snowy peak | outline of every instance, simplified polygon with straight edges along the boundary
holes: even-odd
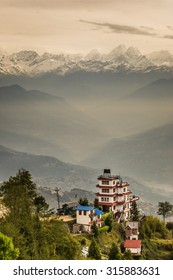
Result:
[[[0,74],[7,75],[15,75],[40,76],[46,73],[53,73],[59,75],[65,75],[69,73],[73,73],[78,71],[93,72],[105,72],[109,71],[114,72],[122,71],[133,72],[146,72],[163,68],[163,71],[168,71],[172,73],[173,63],[173,56],[168,51],[154,52],[145,56],[141,54],[137,48],[131,47],[127,48],[123,45],[119,45],[110,52],[106,54],[101,54],[98,50],[94,49],[86,55],[76,54],[70,54],[58,53],[60,54],[45,53],[41,55],[34,51],[22,51],[9,55],[3,52],[0,52]]]
[[[90,52],[85,56],[85,60],[93,60],[94,61],[101,60],[102,56],[97,49],[95,49]]]
[[[125,52],[126,56],[133,58],[133,57],[137,57],[141,56],[141,55],[140,51],[136,48],[132,47],[129,47],[126,52],[126,54]]]
[[[153,52],[145,56],[155,64],[158,66],[160,66],[164,65],[170,67],[172,67],[173,65],[173,55],[171,55],[168,51],[162,50],[163,51]]]

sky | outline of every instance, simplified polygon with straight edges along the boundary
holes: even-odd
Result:
[[[167,0],[93,0],[21,0],[0,0],[1,13],[0,22],[0,49],[9,52],[19,51],[24,49],[29,50],[34,50],[40,53],[49,52],[57,53],[61,52],[70,53],[87,53],[94,49],[96,49],[102,53],[107,53],[120,44],[127,46],[134,46],[139,49],[142,53],[148,53],[154,51],[167,50],[173,54],[173,0]]]

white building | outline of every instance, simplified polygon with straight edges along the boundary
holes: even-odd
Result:
[[[123,182],[121,177],[117,175],[111,175],[111,170],[109,169],[104,169],[103,171],[103,175],[98,176],[98,184],[95,186],[98,188],[98,192],[96,194],[98,197],[99,208],[105,212],[106,211],[110,211],[114,213],[117,218],[126,219],[130,218],[130,214],[131,202],[135,200],[138,200],[140,198],[137,196],[131,196],[132,193],[127,182]]]
[[[76,224],[74,228],[78,229],[80,225],[81,226],[82,225],[86,231],[91,232],[91,227],[95,221],[98,227],[101,227],[103,223],[103,220],[101,216],[103,213],[102,211],[98,209],[91,206],[84,206],[78,205],[76,208]]]
[[[125,250],[130,250],[133,255],[140,255],[141,253],[141,240],[127,240],[124,242],[124,246]]]

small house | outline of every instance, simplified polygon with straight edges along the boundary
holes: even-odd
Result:
[[[133,240],[137,240],[138,238],[139,232],[138,228],[139,228],[138,222],[126,222],[125,235],[127,240],[128,239]]]
[[[133,255],[140,255],[141,253],[141,240],[127,240],[124,242],[124,246],[125,250],[130,250]]]
[[[93,207],[94,206],[86,206],[78,205],[76,208],[76,225],[74,225],[74,227],[75,231],[81,227],[82,226],[86,231],[91,232],[91,226],[93,225],[94,221],[98,227],[101,227],[103,223],[103,220],[101,216],[103,213],[102,211],[98,209]]]

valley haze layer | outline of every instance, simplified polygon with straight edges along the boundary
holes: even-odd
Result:
[[[23,51],[10,54],[0,52],[0,126],[1,166],[3,171],[0,180],[6,180],[8,176],[14,175],[20,167],[33,169],[34,176],[44,184],[50,182],[52,177],[60,176],[60,166],[65,166],[69,164],[75,164],[76,168],[69,171],[74,177],[70,175],[71,185],[67,173],[62,173],[61,180],[68,181],[68,190],[79,187],[78,181],[84,187],[89,183],[90,190],[95,191],[95,181],[98,174],[103,168],[108,167],[112,169],[113,173],[117,173],[124,177],[132,178],[132,182],[138,182],[137,192],[143,197],[144,201],[149,197],[147,191],[157,190],[154,195],[159,199],[164,188],[164,199],[169,199],[172,193],[173,165],[173,115],[172,111],[173,99],[173,55],[167,51],[155,52],[144,55],[135,48],[121,45],[106,54],[102,54],[95,49],[86,55],[78,54],[57,54],[45,53],[41,55],[34,51]],[[40,173],[34,172],[31,162],[31,158],[38,171],[40,161]],[[53,173],[46,169],[53,167]],[[91,178],[91,182],[88,181],[87,176]],[[44,163],[40,160],[43,156]],[[65,183],[61,185],[65,188]]]

